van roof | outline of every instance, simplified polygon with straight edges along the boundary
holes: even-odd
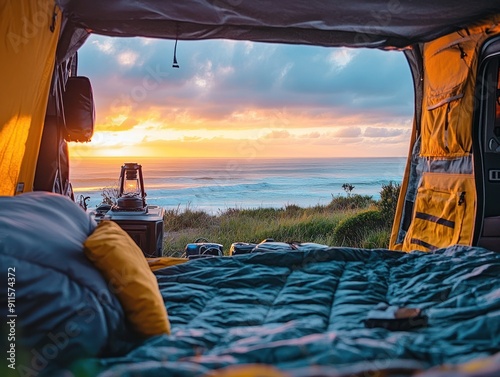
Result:
[[[462,28],[500,12],[500,2],[488,0],[418,0],[288,0],[283,2],[260,0],[245,1],[241,0],[191,0],[175,1],[153,0],[130,1],[126,0],[56,0],[64,14],[76,30],[112,36],[138,36],[185,40],[198,39],[229,39],[284,43],[381,48],[403,48],[412,44],[431,40]]]

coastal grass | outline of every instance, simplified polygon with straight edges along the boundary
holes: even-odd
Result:
[[[165,230],[164,255],[175,256],[181,256],[187,243],[194,242],[201,238],[208,241],[223,244],[226,255],[232,242],[243,242],[258,243],[265,239],[271,238],[277,241],[288,242],[315,242],[323,244],[331,244],[333,240],[333,233],[335,228],[346,216],[347,212],[335,212],[317,208],[294,208],[292,212],[282,209],[266,208],[244,209],[236,209],[232,208],[212,216],[205,213],[198,218],[193,215],[199,211],[183,210],[185,211],[173,210],[167,211],[165,218]],[[179,224],[187,225],[189,222],[189,226],[179,227]]]
[[[382,187],[381,200],[375,201],[371,196],[354,194],[333,197],[329,204],[310,207],[302,207],[292,204],[287,205],[283,208],[259,208],[249,209],[231,208],[221,211],[214,215],[188,207],[184,208],[179,207],[167,210],[164,219],[165,233],[163,255],[168,256],[182,256],[186,244],[200,240],[222,244],[227,256],[231,244],[237,242],[257,243],[269,238],[283,242],[313,242],[326,245],[371,248],[384,248],[388,246],[394,211],[400,186],[391,184]]]

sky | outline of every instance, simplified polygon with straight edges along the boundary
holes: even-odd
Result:
[[[333,48],[222,40],[198,41],[178,41],[176,58],[180,68],[172,68],[175,41],[144,38],[115,38],[91,35],[79,51],[78,74],[89,77],[92,83],[96,108],[96,125],[92,143],[70,143],[71,157],[106,156],[266,158],[315,157],[382,157],[407,155],[413,114],[413,93],[410,70],[402,52],[361,49]]]

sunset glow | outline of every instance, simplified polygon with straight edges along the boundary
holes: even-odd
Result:
[[[94,137],[91,143],[70,143],[71,157],[104,156],[193,157],[239,157],[243,158],[406,156],[410,137],[413,99],[410,72],[402,53],[366,50],[338,49],[225,41],[179,42],[177,58],[181,68],[171,68],[173,41],[113,38],[91,36],[79,52],[79,75],[89,76],[93,85],[97,117]]]

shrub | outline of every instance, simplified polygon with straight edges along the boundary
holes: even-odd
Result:
[[[341,246],[362,247],[362,243],[369,233],[381,230],[387,227],[387,223],[379,210],[368,210],[368,211],[362,212],[347,218],[340,222],[334,231],[334,240],[336,244]]]
[[[102,202],[103,204],[107,204],[112,206],[117,204],[117,200],[119,193],[119,188],[117,183],[116,185],[110,186],[109,186],[102,188],[101,196],[103,197]]]
[[[387,221],[392,221],[394,218],[399,196],[400,192],[401,186],[400,184],[395,184],[391,181],[388,185],[382,185],[382,189],[380,193],[381,198],[378,204],[379,209],[383,217]]]
[[[297,205],[293,204],[286,204],[285,207],[285,216],[290,217],[300,216],[300,215],[304,213],[304,209],[301,207]]]
[[[342,187],[347,194],[347,196],[350,196],[351,193],[355,187],[354,185],[348,183],[344,183],[342,186]]]
[[[327,206],[328,209],[336,211],[340,211],[360,209],[365,209],[369,207],[375,203],[371,196],[365,195],[354,194],[346,197],[340,196],[335,197],[334,198],[332,194],[332,200]]]

